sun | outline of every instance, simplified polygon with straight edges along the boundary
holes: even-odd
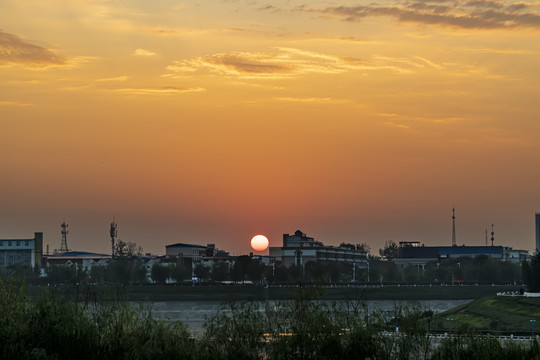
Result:
[[[269,242],[267,238],[263,235],[255,235],[251,240],[251,247],[256,251],[263,251],[267,249],[269,244]]]

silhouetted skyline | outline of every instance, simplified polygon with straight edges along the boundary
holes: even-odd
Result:
[[[385,1],[363,5],[351,0],[327,1],[172,1],[147,2],[3,0],[0,39],[0,237],[27,237],[39,230],[52,249],[61,247],[60,222],[69,222],[69,248],[76,250],[110,252],[109,223],[116,217],[119,239],[138,243],[148,252],[160,253],[168,243],[214,243],[234,253],[248,253],[252,236],[264,233],[275,247],[283,233],[301,229],[328,244],[368,242],[374,252],[388,241],[418,241],[431,245],[450,245],[452,240],[452,207],[456,208],[456,244],[485,245],[485,230],[496,226],[495,243],[529,250],[535,247],[534,212],[540,210],[540,124],[538,120],[540,84],[540,19],[538,3],[511,1]]]

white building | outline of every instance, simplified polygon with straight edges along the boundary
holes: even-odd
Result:
[[[34,238],[20,239],[0,239],[0,267],[7,267],[19,264],[30,267],[41,266],[41,261],[43,250],[43,233],[41,232],[34,233]]]

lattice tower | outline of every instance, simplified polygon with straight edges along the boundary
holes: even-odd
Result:
[[[69,251],[67,243],[67,235],[69,231],[67,230],[68,226],[65,222],[64,220],[63,223],[61,225],[62,229],[61,234],[62,235],[61,246],[59,252],[61,253],[65,253]]]

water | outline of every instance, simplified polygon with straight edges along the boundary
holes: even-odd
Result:
[[[203,331],[203,326],[207,319],[214,315],[220,310],[228,312],[227,306],[222,307],[222,302],[218,301],[167,301],[163,302],[150,302],[149,304],[155,317],[162,319],[167,322],[181,321],[187,325],[192,332],[199,333]],[[472,300],[420,300],[415,302],[424,310],[430,310],[436,313],[442,312],[463,304],[470,302]],[[392,313],[396,307],[400,306],[405,307],[413,303],[408,301],[374,300],[366,301],[369,311],[380,311]],[[269,301],[270,306],[276,305],[278,301]],[[261,311],[264,307],[264,303],[261,303]],[[334,301],[326,301],[330,304]]]

